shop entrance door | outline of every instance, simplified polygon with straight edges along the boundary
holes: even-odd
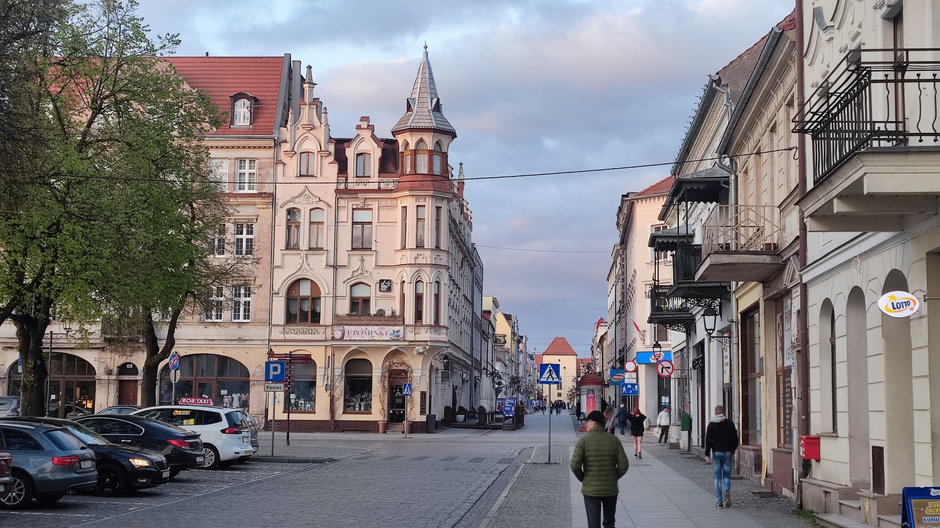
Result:
[[[119,380],[118,383],[118,405],[138,405],[138,380]]]
[[[389,371],[388,403],[388,423],[402,423],[405,421],[406,407],[406,398],[404,394],[404,385],[407,381],[407,371],[399,369]]]

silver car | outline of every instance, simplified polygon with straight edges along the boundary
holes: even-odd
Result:
[[[0,417],[19,416],[20,414],[20,398],[16,396],[0,396]]]
[[[13,455],[12,482],[5,494],[0,497],[0,508],[19,509],[27,507],[33,499],[45,504],[56,502],[69,492],[92,490],[97,486],[98,477],[94,452],[75,437],[61,427],[44,424],[3,421],[0,425],[0,450],[7,450]]]

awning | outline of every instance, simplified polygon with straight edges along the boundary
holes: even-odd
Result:
[[[680,242],[690,243],[694,236],[694,231],[690,231],[690,226],[686,225],[679,226],[658,231],[651,234],[649,239],[648,246],[658,251],[674,251]]]
[[[730,182],[730,172],[720,166],[716,165],[710,168],[683,175],[676,178],[660,212],[659,220],[665,220],[669,210],[677,204],[686,202],[699,203],[720,203],[727,192]]]

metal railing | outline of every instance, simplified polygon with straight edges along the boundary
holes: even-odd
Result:
[[[778,250],[781,232],[779,208],[773,206],[751,205],[720,205],[713,208],[709,216],[704,223],[702,251],[704,255],[719,252],[774,252]]]
[[[679,242],[673,255],[672,269],[673,271],[673,284],[677,284],[690,282],[694,282],[696,272],[702,260],[702,245],[683,242]]]
[[[938,106],[938,75],[940,71],[940,48],[919,48],[915,49],[862,49],[850,51],[809,99],[804,121],[796,124],[795,131],[809,134],[812,140],[814,183],[820,183],[856,152],[872,147],[933,145],[940,146],[940,130]]]
[[[672,287],[671,285],[652,284],[648,292],[650,300],[650,307],[652,315],[667,313],[686,312],[690,311],[684,298],[675,296],[670,296],[669,293]]]

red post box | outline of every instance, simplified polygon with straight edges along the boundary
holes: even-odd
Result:
[[[803,459],[820,461],[820,440],[819,436],[800,436],[800,452],[802,460]]]

